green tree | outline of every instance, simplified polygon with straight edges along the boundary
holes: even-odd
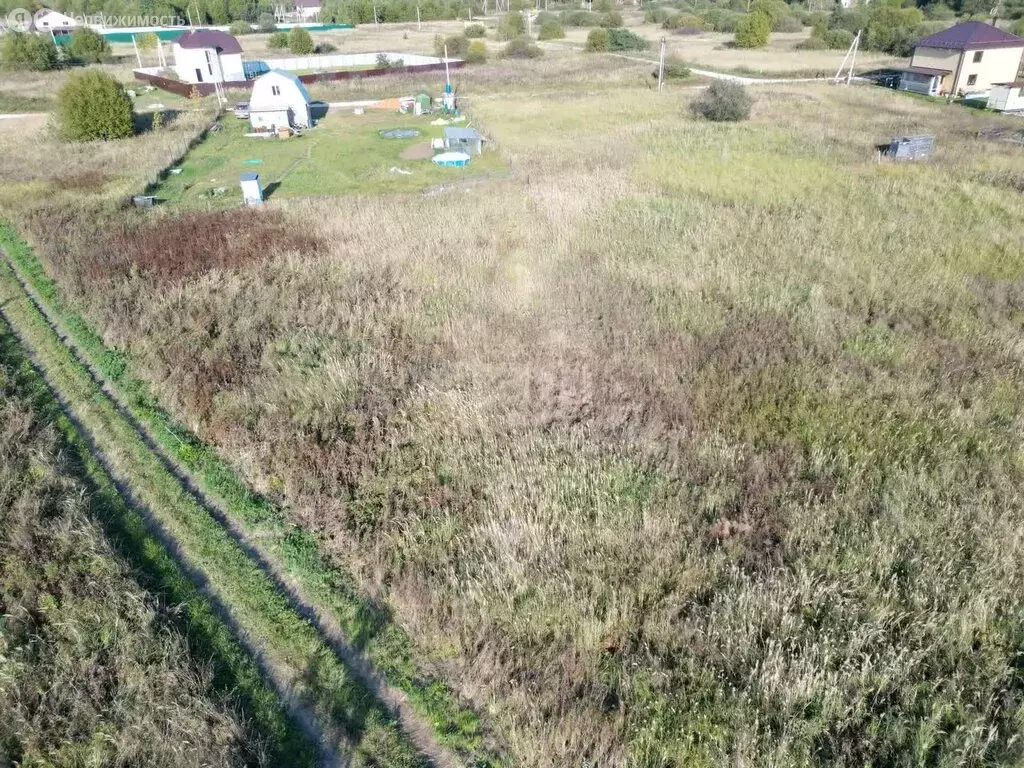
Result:
[[[565,37],[565,32],[560,22],[556,20],[547,20],[541,26],[538,35],[538,40],[544,40],[561,39]]]
[[[472,24],[465,27],[463,34],[468,38],[484,38],[486,35],[486,28],[481,24]]]
[[[58,63],[58,54],[55,46],[50,38],[32,34],[17,32],[8,32],[0,37],[0,58],[5,68],[41,71],[55,69]]]
[[[608,50],[613,51],[622,51],[645,50],[649,47],[649,43],[647,39],[638,35],[627,29],[622,28],[608,29]]]
[[[603,28],[595,28],[590,31],[586,41],[585,50],[589,52],[601,52],[608,51],[610,42],[608,30]]]
[[[516,12],[504,14],[499,21],[496,34],[498,40],[511,40],[525,34],[525,21],[522,13]]]
[[[486,63],[488,56],[488,52],[486,44],[481,40],[475,40],[470,43],[467,54],[464,58],[467,63],[475,64]]]
[[[140,52],[148,52],[156,49],[158,42],[158,37],[155,32],[144,32],[135,35],[135,44]]]
[[[269,33],[277,30],[275,16],[269,12],[263,12],[258,16],[257,29],[259,33]]]
[[[59,134],[66,141],[110,140],[131,136],[134,131],[134,115],[131,100],[124,88],[114,77],[98,70],[87,70],[73,75],[59,92],[57,99],[57,118]]]
[[[918,37],[914,30],[925,20],[923,14],[918,8],[901,8],[889,5],[881,5],[873,7],[867,30],[867,47],[899,56],[909,55]]]
[[[767,44],[771,31],[771,20],[766,13],[759,11],[747,14],[740,20],[735,33],[734,43],[736,47],[748,49],[760,48]]]
[[[311,54],[314,49],[314,45],[312,37],[308,31],[301,27],[293,27],[288,34],[288,47],[293,54],[300,55],[304,55]]]
[[[289,45],[289,36],[287,32],[281,31],[276,31],[270,35],[267,41],[268,48],[277,50],[287,48]]]
[[[229,33],[235,36],[241,36],[251,34],[253,31],[251,24],[243,20],[239,19],[231,22],[229,26]]]
[[[89,27],[78,27],[72,34],[67,47],[68,54],[77,61],[88,63],[98,63],[109,58],[111,51],[109,44],[104,37]]]

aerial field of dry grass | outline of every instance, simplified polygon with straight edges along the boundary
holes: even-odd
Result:
[[[39,129],[32,156],[0,155],[0,209],[20,225],[70,299],[152,384],[160,399],[357,574],[360,589],[385,603],[438,674],[487,718],[513,765],[1004,765],[1024,761],[1024,604],[1021,411],[1024,298],[1024,150],[977,136],[978,129],[1007,121],[870,87],[763,86],[750,123],[720,125],[694,120],[685,109],[693,90],[652,91],[645,64],[553,52],[540,61],[491,64],[459,75],[471,115],[514,173],[437,195],[354,195],[322,200],[274,199],[261,211],[176,215],[114,208],[183,150],[202,122],[198,113],[126,144],[71,155]],[[877,163],[874,146],[898,134],[935,133],[939,150],[928,164]]]

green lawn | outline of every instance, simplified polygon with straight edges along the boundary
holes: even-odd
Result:
[[[245,137],[250,123],[229,116],[221,119],[222,131],[208,135],[207,139],[187,155],[180,174],[166,176],[152,193],[167,204],[189,207],[223,207],[240,202],[239,174],[248,171],[259,172],[267,198],[282,196],[323,196],[358,193],[420,191],[433,185],[507,172],[498,152],[491,149],[474,158],[467,168],[439,168],[428,160],[402,160],[400,154],[410,146],[441,135],[443,127],[430,125],[430,119],[387,113],[369,113],[365,115],[330,114],[304,135],[287,139]],[[392,128],[419,128],[421,136],[408,140],[380,138],[379,131]],[[227,187],[225,195],[213,198],[212,189]],[[393,168],[411,171],[410,175],[394,172]]]

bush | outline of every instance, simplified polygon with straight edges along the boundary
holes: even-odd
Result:
[[[337,52],[338,48],[333,44],[329,42],[320,42],[315,45],[313,53],[318,54],[328,54]]]
[[[759,11],[747,14],[740,21],[737,27],[734,40],[734,45],[739,48],[749,49],[762,47],[767,44],[771,30],[771,19],[764,13]]]
[[[590,30],[586,41],[585,50],[589,52],[604,52],[609,50],[610,44],[610,36],[608,30],[601,28]]]
[[[37,35],[18,32],[8,32],[0,37],[0,60],[6,68],[42,71],[54,69],[58,62],[58,53],[56,47],[50,38]]]
[[[510,41],[525,34],[525,21],[522,13],[517,12],[504,14],[499,21],[496,34],[497,39]]]
[[[646,9],[644,13],[644,20],[646,23],[663,24],[672,16],[677,14],[674,9],[659,7]]]
[[[404,59],[392,59],[385,53],[377,53],[375,65],[377,69],[383,69],[403,67],[404,65]]]
[[[782,16],[772,25],[772,31],[782,33],[793,33],[802,32],[803,28],[802,22],[796,16]]]
[[[773,29],[778,22],[783,18],[791,15],[790,6],[782,0],[753,0],[749,7],[751,13],[759,12],[765,14],[769,19]]]
[[[664,65],[664,78],[679,80],[691,77],[692,72],[676,54],[672,54],[666,58]]]
[[[820,11],[808,15],[809,26],[812,28],[812,35],[822,37],[828,30],[828,15]]]
[[[301,27],[293,27],[288,34],[288,48],[293,54],[300,55],[304,55],[312,53],[314,49],[314,45],[312,37],[308,31]]]
[[[144,32],[135,35],[135,44],[140,52],[147,52],[156,49],[158,42],[158,38],[155,32]]]
[[[635,51],[646,50],[649,46],[648,40],[624,28],[608,29],[609,41],[608,50],[613,51]]]
[[[447,54],[449,58],[456,58],[463,59],[467,56],[470,45],[470,40],[463,35],[454,35],[442,38],[439,34],[434,41],[434,48],[436,56],[440,57],[444,56],[447,48]]]
[[[72,34],[66,50],[69,56],[74,60],[85,63],[98,63],[109,58],[111,51],[109,44],[103,36],[88,27],[78,27]]]
[[[231,35],[238,36],[252,34],[253,30],[252,25],[243,20],[236,20],[231,22],[228,30]]]
[[[699,17],[694,14],[686,13],[679,13],[668,17],[662,24],[662,28],[668,30],[673,30],[679,32],[689,32],[696,33],[702,31],[704,27],[704,21]]]
[[[715,80],[701,96],[691,104],[691,109],[695,115],[716,122],[736,122],[745,120],[749,117],[753,101],[744,86],[736,82],[725,80]]]
[[[73,75],[59,92],[57,100],[57,118],[59,133],[62,139],[69,141],[111,140],[131,136],[134,131],[134,115],[131,100],[124,88],[114,77],[97,70],[88,70]]]
[[[606,28],[613,28],[622,27],[624,22],[621,13],[615,11],[611,11],[600,16],[599,25]]]
[[[927,5],[924,9],[925,14],[929,19],[936,20],[951,20],[955,18],[955,13],[952,7],[940,2]]]
[[[1010,28],[1010,32],[1018,36],[1024,36],[1024,19],[1019,19],[1012,24]]]
[[[277,30],[275,17],[272,13],[264,12],[259,15],[257,26],[258,33],[266,33],[274,32]]]
[[[562,15],[562,23],[566,26],[583,27],[599,25],[601,19],[600,15],[589,11],[578,10],[564,12]]]
[[[550,20],[541,25],[538,35],[538,40],[544,40],[561,39],[565,37],[565,32],[561,23],[556,20]]]
[[[705,24],[713,30],[718,32],[729,33],[734,33],[737,29],[740,18],[740,14],[724,9],[711,9],[703,13],[703,17]]]
[[[503,58],[526,59],[530,59],[540,57],[543,53],[541,49],[535,44],[531,38],[525,36],[521,36],[509,41],[504,48],[501,54]]]
[[[281,31],[277,31],[270,35],[267,42],[268,49],[284,49],[289,47],[289,37],[287,32]]]
[[[472,64],[481,64],[486,62],[488,58],[488,50],[486,44],[481,40],[475,40],[470,43],[466,56],[464,57],[466,62]]]
[[[484,38],[486,35],[486,28],[481,24],[470,24],[464,30],[463,35],[467,38],[475,39],[476,38]]]

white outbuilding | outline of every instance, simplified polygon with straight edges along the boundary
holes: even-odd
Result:
[[[244,81],[245,77],[242,61],[242,48],[235,37],[222,31],[199,29],[184,33],[174,40],[173,45],[174,69],[179,79],[189,83],[214,83]]]
[[[297,75],[291,72],[280,70],[272,70],[255,79],[249,105],[250,121],[254,130],[268,130],[273,131],[287,127],[308,127],[312,125],[309,94]]]
[[[40,9],[34,16],[33,26],[37,32],[51,32],[58,34],[65,32],[69,33],[74,28],[78,26],[77,20],[71,16],[49,9]]]
[[[1019,112],[1024,111],[1024,81],[1016,81],[1009,83],[993,85],[987,100],[987,109],[1010,112]]]

